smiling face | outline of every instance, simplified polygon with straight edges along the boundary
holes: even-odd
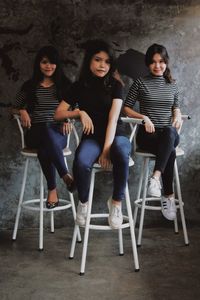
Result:
[[[52,64],[47,57],[43,57],[41,61],[40,62],[40,70],[41,72],[44,76],[45,77],[47,78],[52,77],[56,69],[56,64]]]
[[[90,64],[90,69],[93,74],[98,77],[102,77],[102,78],[107,75],[110,69],[110,61],[109,57],[107,53],[103,51],[101,51],[97,53],[92,57]]]
[[[165,71],[167,66],[164,60],[161,56],[161,55],[157,53],[153,55],[152,62],[149,66],[150,71],[153,75],[158,76],[163,76],[163,75]]]

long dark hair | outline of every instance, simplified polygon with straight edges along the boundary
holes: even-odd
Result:
[[[95,54],[96,54],[102,51],[107,53],[109,57],[110,64],[110,68],[109,71],[103,79],[104,83],[106,87],[110,84],[113,78],[113,72],[115,71],[116,67],[115,57],[114,52],[110,44],[109,44],[105,41],[100,39],[97,39],[93,40],[89,40],[85,43],[82,45],[85,50],[85,54],[81,68],[80,72],[79,79],[82,83],[87,84],[89,83],[91,78],[94,77],[93,73],[91,72],[90,67],[91,60]]]
[[[50,46],[45,46],[40,49],[36,55],[34,62],[33,69],[33,73],[31,79],[25,82],[22,87],[21,90],[25,92],[27,99],[26,97],[27,106],[28,104],[28,109],[30,112],[34,110],[35,105],[37,102],[35,95],[36,89],[44,78],[44,76],[40,69],[40,63],[44,57],[48,58],[48,59],[52,64],[56,64],[56,68],[54,73],[52,77],[52,79],[56,87],[56,93],[59,101],[60,101],[64,98],[65,92],[69,87],[71,83],[69,79],[68,80],[64,74],[61,63],[61,60],[58,51],[53,46],[49,45]]]
[[[151,63],[152,65],[153,60],[153,56],[156,54],[160,54],[160,55],[164,61],[166,65],[166,69],[163,75],[164,79],[165,77],[166,82],[170,83],[174,82],[173,78],[172,77],[171,72],[168,65],[169,63],[169,56],[167,51],[165,47],[161,45],[157,44],[152,44],[147,50],[145,57],[145,63],[148,68]]]

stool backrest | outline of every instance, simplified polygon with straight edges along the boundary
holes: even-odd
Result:
[[[121,119],[124,123],[128,123],[130,125],[131,133],[129,137],[129,139],[132,144],[133,141],[133,143],[134,153],[136,149],[136,143],[135,141],[137,129],[138,125],[144,124],[144,121],[142,119],[126,117],[122,117]]]

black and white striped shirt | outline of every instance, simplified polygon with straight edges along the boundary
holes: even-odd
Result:
[[[54,114],[57,107],[59,103],[58,98],[56,92],[56,87],[57,86],[53,85],[50,87],[44,87],[40,86],[36,88],[36,101],[33,113],[31,115],[31,122],[34,123],[38,123],[55,122],[54,119]],[[26,108],[26,100],[27,96],[25,92],[21,89],[16,96],[16,100],[15,107],[19,109]]]
[[[173,109],[179,108],[179,103],[178,90],[177,86],[175,82],[167,83],[163,76],[157,76],[149,75],[143,78],[139,78],[134,81],[129,91],[125,101],[124,105],[133,108],[136,101],[139,101],[140,109],[140,113],[144,115],[148,116],[153,123],[155,127],[160,127],[160,128],[171,125],[172,115]]]

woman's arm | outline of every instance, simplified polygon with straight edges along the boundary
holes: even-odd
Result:
[[[113,100],[110,112],[109,111],[108,124],[107,126],[105,140],[103,150],[99,158],[99,163],[103,168],[107,169],[111,166],[110,157],[110,148],[113,142],[115,136],[117,123],[121,109],[122,105],[122,100],[120,99],[113,99]]]
[[[77,109],[71,111],[69,110],[70,106],[70,104],[69,104],[63,100],[64,101],[61,101],[56,110],[54,116],[55,120],[62,121],[68,118],[80,118],[80,120],[83,126],[83,131],[85,134],[94,133],[94,128],[93,123],[91,119],[86,112],[81,110]]]
[[[182,121],[181,113],[180,108],[174,108],[172,114],[173,114],[172,119],[172,126],[176,128],[177,129],[179,129],[181,125]]]
[[[124,106],[123,111],[128,117],[136,118],[141,119],[143,119],[145,123],[144,124],[146,132],[151,133],[155,132],[155,128],[154,125],[148,117],[139,113],[135,111],[131,108],[127,106]]]

